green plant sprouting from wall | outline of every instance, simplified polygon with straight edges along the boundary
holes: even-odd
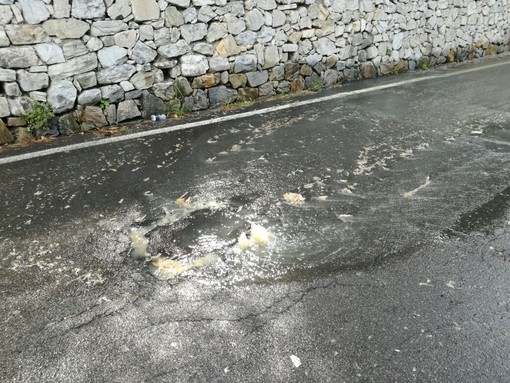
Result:
[[[324,88],[324,83],[322,81],[318,81],[316,82],[312,85],[312,89],[316,90],[320,90]]]
[[[167,103],[167,114],[171,116],[177,117],[181,117],[191,112],[191,111],[185,100],[184,94],[182,92],[177,83],[173,84],[173,89],[175,94],[175,98]]]
[[[22,116],[27,124],[27,128],[29,132],[34,132],[37,130],[48,130],[49,128],[48,122],[54,115],[54,113],[51,104],[48,102],[39,102],[32,104],[31,110]]]
[[[104,110],[105,109],[110,105],[110,104],[109,100],[103,98],[103,99],[100,100],[99,103],[100,108]]]
[[[187,104],[181,100],[175,99],[168,103],[167,110],[167,114],[171,116],[180,117],[184,116],[186,114],[190,113],[190,110]]]

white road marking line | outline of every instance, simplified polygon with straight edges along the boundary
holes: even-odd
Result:
[[[298,101],[293,103],[264,108],[252,111],[244,112],[232,115],[220,117],[168,127],[102,139],[98,141],[93,141],[76,144],[29,153],[2,158],[0,158],[0,165],[62,153],[68,153],[72,151],[114,143],[163,134],[175,131],[183,130],[240,119],[252,116],[260,115],[323,102],[347,97],[362,94],[388,89],[410,84],[442,78],[455,76],[498,67],[506,65],[510,65],[510,61],[497,63],[448,73],[443,73],[426,76],[357,90],[343,92],[310,100]]]

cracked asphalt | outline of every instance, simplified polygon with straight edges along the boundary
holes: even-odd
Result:
[[[91,147],[0,165],[0,301],[0,382],[505,382],[510,380],[510,171],[509,56],[429,71],[362,82],[308,96],[310,100],[352,91],[348,96],[232,121]],[[246,219],[263,224],[273,236],[267,248],[246,252],[194,241],[189,231],[176,232],[168,241],[189,242],[193,254],[216,253],[215,262],[164,282],[152,277],[145,261],[131,257],[132,233],[143,221],[160,227],[190,214],[173,203],[186,192],[197,206],[217,207],[233,226]],[[285,191],[303,194],[306,203],[297,207],[281,199]],[[197,231],[217,235],[218,221],[203,221]],[[37,150],[33,147],[1,152],[0,159]],[[284,99],[267,105],[290,104],[294,99]]]

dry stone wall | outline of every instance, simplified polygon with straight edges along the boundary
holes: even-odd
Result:
[[[59,118],[54,128],[61,133],[111,124],[164,111],[171,100],[178,100],[191,110],[201,110],[232,102],[305,89],[332,85],[342,80],[381,75],[502,52],[508,49],[510,29],[510,0],[254,0],[238,1],[216,0],[0,0],[0,116],[12,130],[24,122],[19,117],[29,110],[33,102],[49,100]]]

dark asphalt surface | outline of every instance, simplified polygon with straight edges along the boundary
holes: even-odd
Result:
[[[3,304],[0,313],[0,381],[12,382],[510,382],[510,103],[510,57],[363,82],[308,97],[316,97],[403,81],[400,86],[213,125],[0,165],[0,298]],[[214,262],[165,282],[154,279],[144,261],[130,256],[132,233],[148,227],[161,230],[148,240],[150,252],[166,245],[185,247],[190,261],[212,253]],[[220,237],[248,220],[265,226],[271,234],[269,247],[243,252]],[[303,194],[306,203],[295,207],[281,198],[286,191]],[[192,209],[176,207],[174,200],[185,193],[192,197]],[[169,222],[192,218],[189,226],[167,231]],[[413,83],[409,79],[438,75],[428,81]],[[16,150],[14,154],[33,151],[35,147]],[[0,152],[0,159],[14,152]]]

